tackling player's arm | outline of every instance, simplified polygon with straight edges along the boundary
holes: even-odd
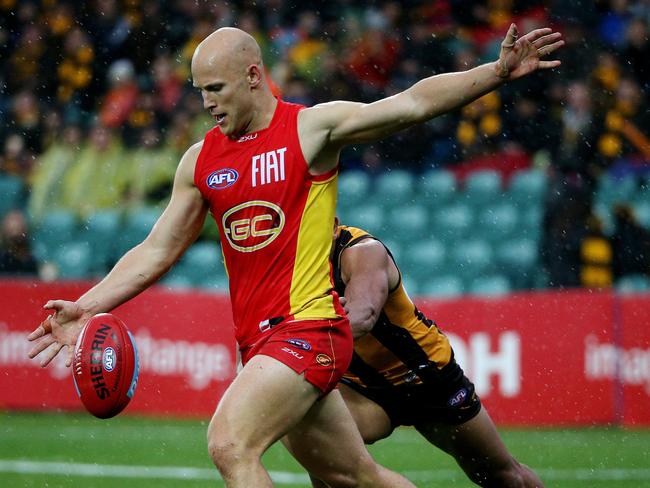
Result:
[[[503,42],[498,60],[466,71],[436,75],[422,80],[404,91],[393,96],[368,104],[340,101],[321,104],[302,111],[299,116],[299,132],[302,149],[313,173],[323,173],[336,166],[338,153],[343,146],[376,140],[460,107],[495,89],[506,81],[517,79],[538,69],[559,67],[560,61],[542,61],[540,57],[551,53],[562,45],[561,35],[547,28],[534,30],[517,40],[516,27],[512,24]]]
[[[201,147],[200,143],[191,147],[182,158],[177,170],[169,203],[145,240],[126,253],[105,278],[74,302],[59,300],[48,301],[44,308],[54,312],[27,337],[31,342],[40,338],[28,355],[32,358],[48,349],[41,362],[41,366],[46,366],[58,353],[63,346],[69,346],[67,365],[71,364],[73,347],[83,326],[88,319],[97,313],[108,312],[142,292],[166,273],[186,249],[191,245],[201,232],[207,211],[207,205],[198,189],[194,184],[194,169]]]
[[[346,286],[345,291],[345,308],[352,329],[354,340],[371,331],[378,319],[382,309],[385,304],[390,290],[394,289],[399,282],[399,272],[383,245],[378,241],[371,239],[367,239],[357,244],[347,248],[341,253],[340,262],[341,276]]]

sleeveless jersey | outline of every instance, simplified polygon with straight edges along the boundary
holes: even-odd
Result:
[[[418,384],[436,380],[438,371],[451,361],[452,351],[448,338],[440,331],[434,322],[425,317],[412,302],[403,286],[400,273],[400,281],[396,288],[389,291],[388,297],[377,322],[371,332],[354,341],[354,352],[351,364],[343,379],[368,387],[384,387],[400,385],[405,383]],[[336,291],[341,297],[345,294],[345,284],[341,277],[341,255],[344,250],[365,239],[378,239],[361,229],[341,225],[339,229],[332,260]],[[389,256],[394,260],[388,249]]]
[[[210,211],[219,229],[221,246],[228,275],[236,338],[241,348],[249,346],[266,330],[284,321],[338,318],[344,314],[333,289],[330,261],[331,238],[335,215],[337,184],[337,169],[320,176],[311,176],[300,147],[297,129],[298,112],[304,107],[279,100],[269,127],[236,139],[228,139],[217,126],[206,134],[195,168],[194,182],[209,203]]]

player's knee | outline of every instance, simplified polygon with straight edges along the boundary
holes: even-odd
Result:
[[[210,457],[215,465],[222,474],[226,473],[247,462],[254,460],[257,455],[256,451],[249,446],[245,446],[240,440],[231,437],[224,433],[212,432],[208,437],[208,450]]]

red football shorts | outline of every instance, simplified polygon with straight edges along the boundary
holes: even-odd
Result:
[[[244,365],[254,356],[260,354],[272,357],[293,369],[297,374],[303,374],[307,381],[322,391],[324,395],[334,389],[340,379],[346,371],[351,361],[353,349],[353,340],[350,326],[346,317],[332,320],[305,320],[280,324],[270,329],[262,335],[258,341],[241,351],[242,361]]]

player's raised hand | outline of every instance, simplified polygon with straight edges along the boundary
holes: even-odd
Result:
[[[42,367],[47,366],[63,347],[68,347],[68,355],[65,366],[71,366],[73,358],[74,348],[79,335],[85,323],[90,317],[75,302],[60,300],[54,300],[46,302],[44,309],[53,311],[28,337],[28,341],[37,341],[29,353],[29,357],[34,358],[45,350],[45,355],[40,362]]]
[[[496,71],[498,76],[505,79],[512,80],[522,77],[538,69],[548,69],[557,67],[562,63],[558,60],[543,60],[564,44],[561,33],[553,31],[549,28],[536,29],[519,38],[516,25],[512,23],[504,40],[501,44],[500,55],[496,65]]]

